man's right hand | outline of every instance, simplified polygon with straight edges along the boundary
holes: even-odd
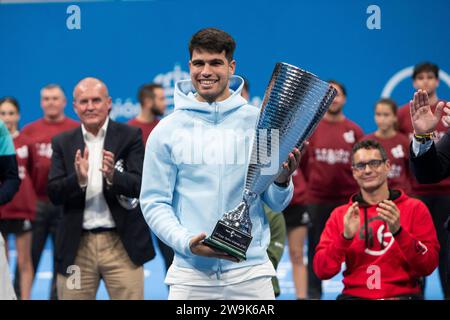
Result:
[[[344,237],[347,239],[353,239],[356,234],[358,231],[360,226],[360,222],[359,211],[358,202],[354,202],[348,209],[345,215],[344,216]]]
[[[412,125],[414,129],[414,134],[426,134],[434,132],[435,129],[443,114],[444,102],[439,102],[437,106],[434,115],[431,109],[427,92],[424,90],[419,89],[415,94],[414,92],[414,98],[410,102],[410,110]]]
[[[238,262],[237,258],[234,257],[224,252],[216,250],[204,244],[203,241],[206,237],[207,236],[204,232],[200,234],[195,236],[191,239],[189,243],[191,251],[193,254],[206,257],[223,259],[228,260],[234,262]]]
[[[82,186],[86,186],[88,181],[88,176],[89,162],[88,158],[89,156],[89,152],[87,147],[86,145],[82,156],[81,151],[80,149],[77,150],[75,158],[75,162],[74,164],[77,177],[79,185]]]

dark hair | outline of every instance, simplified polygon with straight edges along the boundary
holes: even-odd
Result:
[[[352,164],[353,162],[353,158],[356,152],[360,150],[360,149],[373,150],[377,150],[379,151],[382,158],[382,160],[386,161],[388,159],[387,156],[385,149],[376,141],[375,140],[367,139],[368,140],[363,140],[358,142],[353,146],[352,151]]]
[[[332,80],[328,80],[329,85],[330,84],[333,84],[339,87],[343,93],[346,98],[347,96],[347,92],[345,86],[341,83],[335,80],[331,79]]]
[[[19,104],[16,98],[9,96],[5,96],[7,97],[0,98],[0,105],[1,105],[6,102],[8,102],[12,104],[16,109],[17,113],[20,113],[20,109]]]
[[[439,78],[439,68],[437,65],[430,62],[424,62],[422,63],[416,64],[413,71],[412,79],[415,80],[418,74],[422,73],[423,72],[432,72],[438,80]]]
[[[150,84],[145,84],[140,87],[138,93],[138,97],[137,95],[138,100],[142,107],[143,103],[144,105],[144,100],[147,98],[154,99],[155,95],[154,91],[158,88],[163,89],[162,85],[154,83],[148,83]]]
[[[389,106],[394,115],[397,115],[397,108],[398,108],[396,103],[393,99],[389,98],[382,98],[378,100],[375,105],[375,109],[378,104],[385,104]]]
[[[207,28],[199,31],[193,35],[191,39],[189,45],[189,49],[190,57],[191,59],[194,49],[205,50],[209,52],[218,53],[225,51],[225,56],[229,62],[233,60],[233,56],[236,44],[233,38],[227,33],[221,30],[214,28]]]

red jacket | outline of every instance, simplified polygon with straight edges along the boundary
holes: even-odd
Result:
[[[0,207],[0,219],[23,219],[34,220],[36,212],[36,196],[28,170],[30,166],[29,150],[28,145],[29,142],[26,136],[20,134],[14,138],[14,142],[18,166],[19,176],[21,180],[20,188],[11,201],[5,205]]]
[[[313,261],[314,272],[320,279],[330,279],[341,271],[341,263],[345,262],[346,268],[343,274],[344,294],[367,299],[376,299],[387,298],[401,295],[419,293],[418,278],[431,274],[438,264],[439,252],[439,244],[431,216],[426,206],[422,202],[396,190],[391,190],[390,199],[395,202],[400,211],[401,231],[393,237],[389,231],[386,223],[379,218],[376,212],[376,206],[365,204],[360,195],[355,195],[348,204],[336,208],[332,213],[321,236]],[[350,205],[355,200],[359,202],[360,208],[360,230],[352,240],[346,240],[343,236],[343,218]]]

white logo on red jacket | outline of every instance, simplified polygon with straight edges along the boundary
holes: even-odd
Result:
[[[405,153],[401,144],[400,144],[395,147],[391,149],[391,154],[392,154],[394,158],[399,159],[399,158],[403,158],[405,157]]]
[[[36,147],[37,153],[40,157],[47,157],[47,158],[51,159],[52,155],[52,150],[51,143],[36,143]]]
[[[376,240],[377,238],[379,244],[383,244],[381,245],[380,245],[379,249],[374,249],[371,245],[370,248],[365,248],[365,253],[366,253],[373,256],[378,256],[382,255],[387,252],[394,242],[395,241],[393,236],[391,232],[387,230],[388,231],[385,231],[386,227],[384,224],[380,224],[378,228],[376,234]],[[382,219],[377,217],[372,220],[379,220]],[[370,224],[370,220],[369,218],[369,222]],[[371,230],[371,228],[368,229]],[[370,234],[369,237],[370,239]]]
[[[21,147],[16,149],[16,153],[18,158],[23,159],[27,158],[28,156],[28,147],[25,145]]]

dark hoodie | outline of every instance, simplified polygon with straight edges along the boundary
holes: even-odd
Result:
[[[360,194],[352,196],[348,204],[336,208],[332,213],[321,236],[313,262],[313,268],[318,277],[322,279],[329,279],[338,274],[344,261],[347,266],[343,274],[344,294],[367,299],[378,299],[420,293],[418,278],[431,274],[438,264],[439,245],[431,216],[427,208],[421,201],[409,197],[402,192],[391,189],[389,199],[393,201],[400,211],[401,230],[394,236],[389,232],[387,224],[379,217],[376,210],[377,206],[366,203]],[[344,216],[351,205],[354,201],[358,201],[360,210],[360,230],[352,240],[348,240],[343,237],[344,223]]]

